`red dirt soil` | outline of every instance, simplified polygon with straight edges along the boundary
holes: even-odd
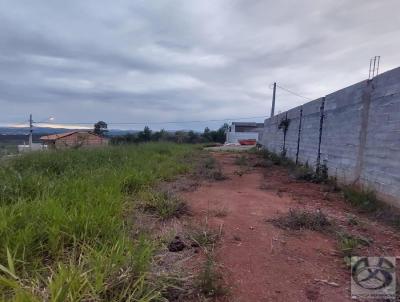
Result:
[[[333,236],[311,231],[286,231],[272,225],[267,219],[275,218],[287,212],[292,208],[315,210],[319,209],[329,217],[338,220],[340,224],[352,233],[373,239],[373,244],[362,248],[361,255],[400,255],[399,237],[392,228],[369,220],[365,217],[357,215],[357,219],[363,222],[362,226],[349,226],[347,222],[349,213],[357,213],[342,201],[341,193],[327,193],[321,190],[321,185],[298,181],[291,179],[286,169],[281,167],[250,167],[243,173],[243,167],[234,164],[238,154],[228,153],[213,153],[228,180],[202,183],[196,191],[183,193],[183,197],[187,200],[193,212],[195,220],[200,221],[207,219],[209,224],[216,228],[223,228],[223,236],[215,250],[216,260],[221,266],[224,281],[229,291],[229,295],[215,299],[218,301],[252,302],[271,301],[350,301],[350,274],[337,247],[337,241]],[[225,216],[214,217],[216,212],[226,212]],[[246,155],[253,161],[257,161],[256,155]]]

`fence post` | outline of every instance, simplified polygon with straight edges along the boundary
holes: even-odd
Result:
[[[301,105],[300,112],[299,122],[298,135],[297,145],[296,158],[296,162],[295,160],[296,165],[298,164],[298,160],[300,147],[301,134],[302,126],[302,118],[303,112],[303,108]]]
[[[316,169],[316,173],[318,174],[320,173],[320,169],[321,151],[321,146],[322,136],[324,117],[324,113],[325,97],[323,97],[320,109],[320,120],[319,135],[318,152]]]

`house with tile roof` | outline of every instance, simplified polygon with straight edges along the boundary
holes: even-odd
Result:
[[[47,149],[61,149],[70,148],[93,147],[98,147],[108,145],[109,141],[108,139],[104,137],[89,131],[74,131],[70,132],[43,136],[39,139],[43,142],[42,143],[48,146]]]

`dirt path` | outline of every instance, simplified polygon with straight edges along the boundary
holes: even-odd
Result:
[[[329,216],[345,223],[350,211],[338,193],[324,193],[319,185],[291,180],[284,168],[274,166],[269,168],[251,168],[243,174],[238,172],[241,168],[234,163],[238,155],[230,153],[214,153],[213,155],[222,166],[224,174],[230,178],[226,180],[202,184],[196,191],[183,193],[184,197],[189,203],[195,218],[200,221],[208,220],[211,225],[223,228],[223,237],[216,250],[216,259],[221,265],[225,283],[229,289],[229,295],[218,300],[221,301],[253,302],[262,301],[350,301],[350,274],[344,263],[343,258],[338,252],[336,239],[328,235],[310,231],[289,232],[276,227],[265,221],[287,212],[291,208],[321,209]],[[374,245],[363,249],[363,255],[400,255],[399,239],[390,228],[369,222],[356,227],[352,230],[374,238]],[[331,285],[317,280],[327,280]]]

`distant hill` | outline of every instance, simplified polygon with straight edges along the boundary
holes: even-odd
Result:
[[[0,135],[28,135],[29,133],[29,128],[27,127],[0,127]],[[54,134],[72,131],[74,131],[70,129],[58,128],[37,127],[34,128],[34,133],[39,134]]]
[[[81,130],[83,129],[73,129],[59,128],[39,127],[35,127],[34,130],[34,135],[37,136],[62,133]],[[29,133],[29,128],[27,127],[0,127],[0,135],[17,135],[19,136],[24,135],[28,135]],[[108,135],[113,136],[119,135],[123,135],[129,133],[136,133],[139,131],[133,130],[125,130],[113,129],[108,131]]]

